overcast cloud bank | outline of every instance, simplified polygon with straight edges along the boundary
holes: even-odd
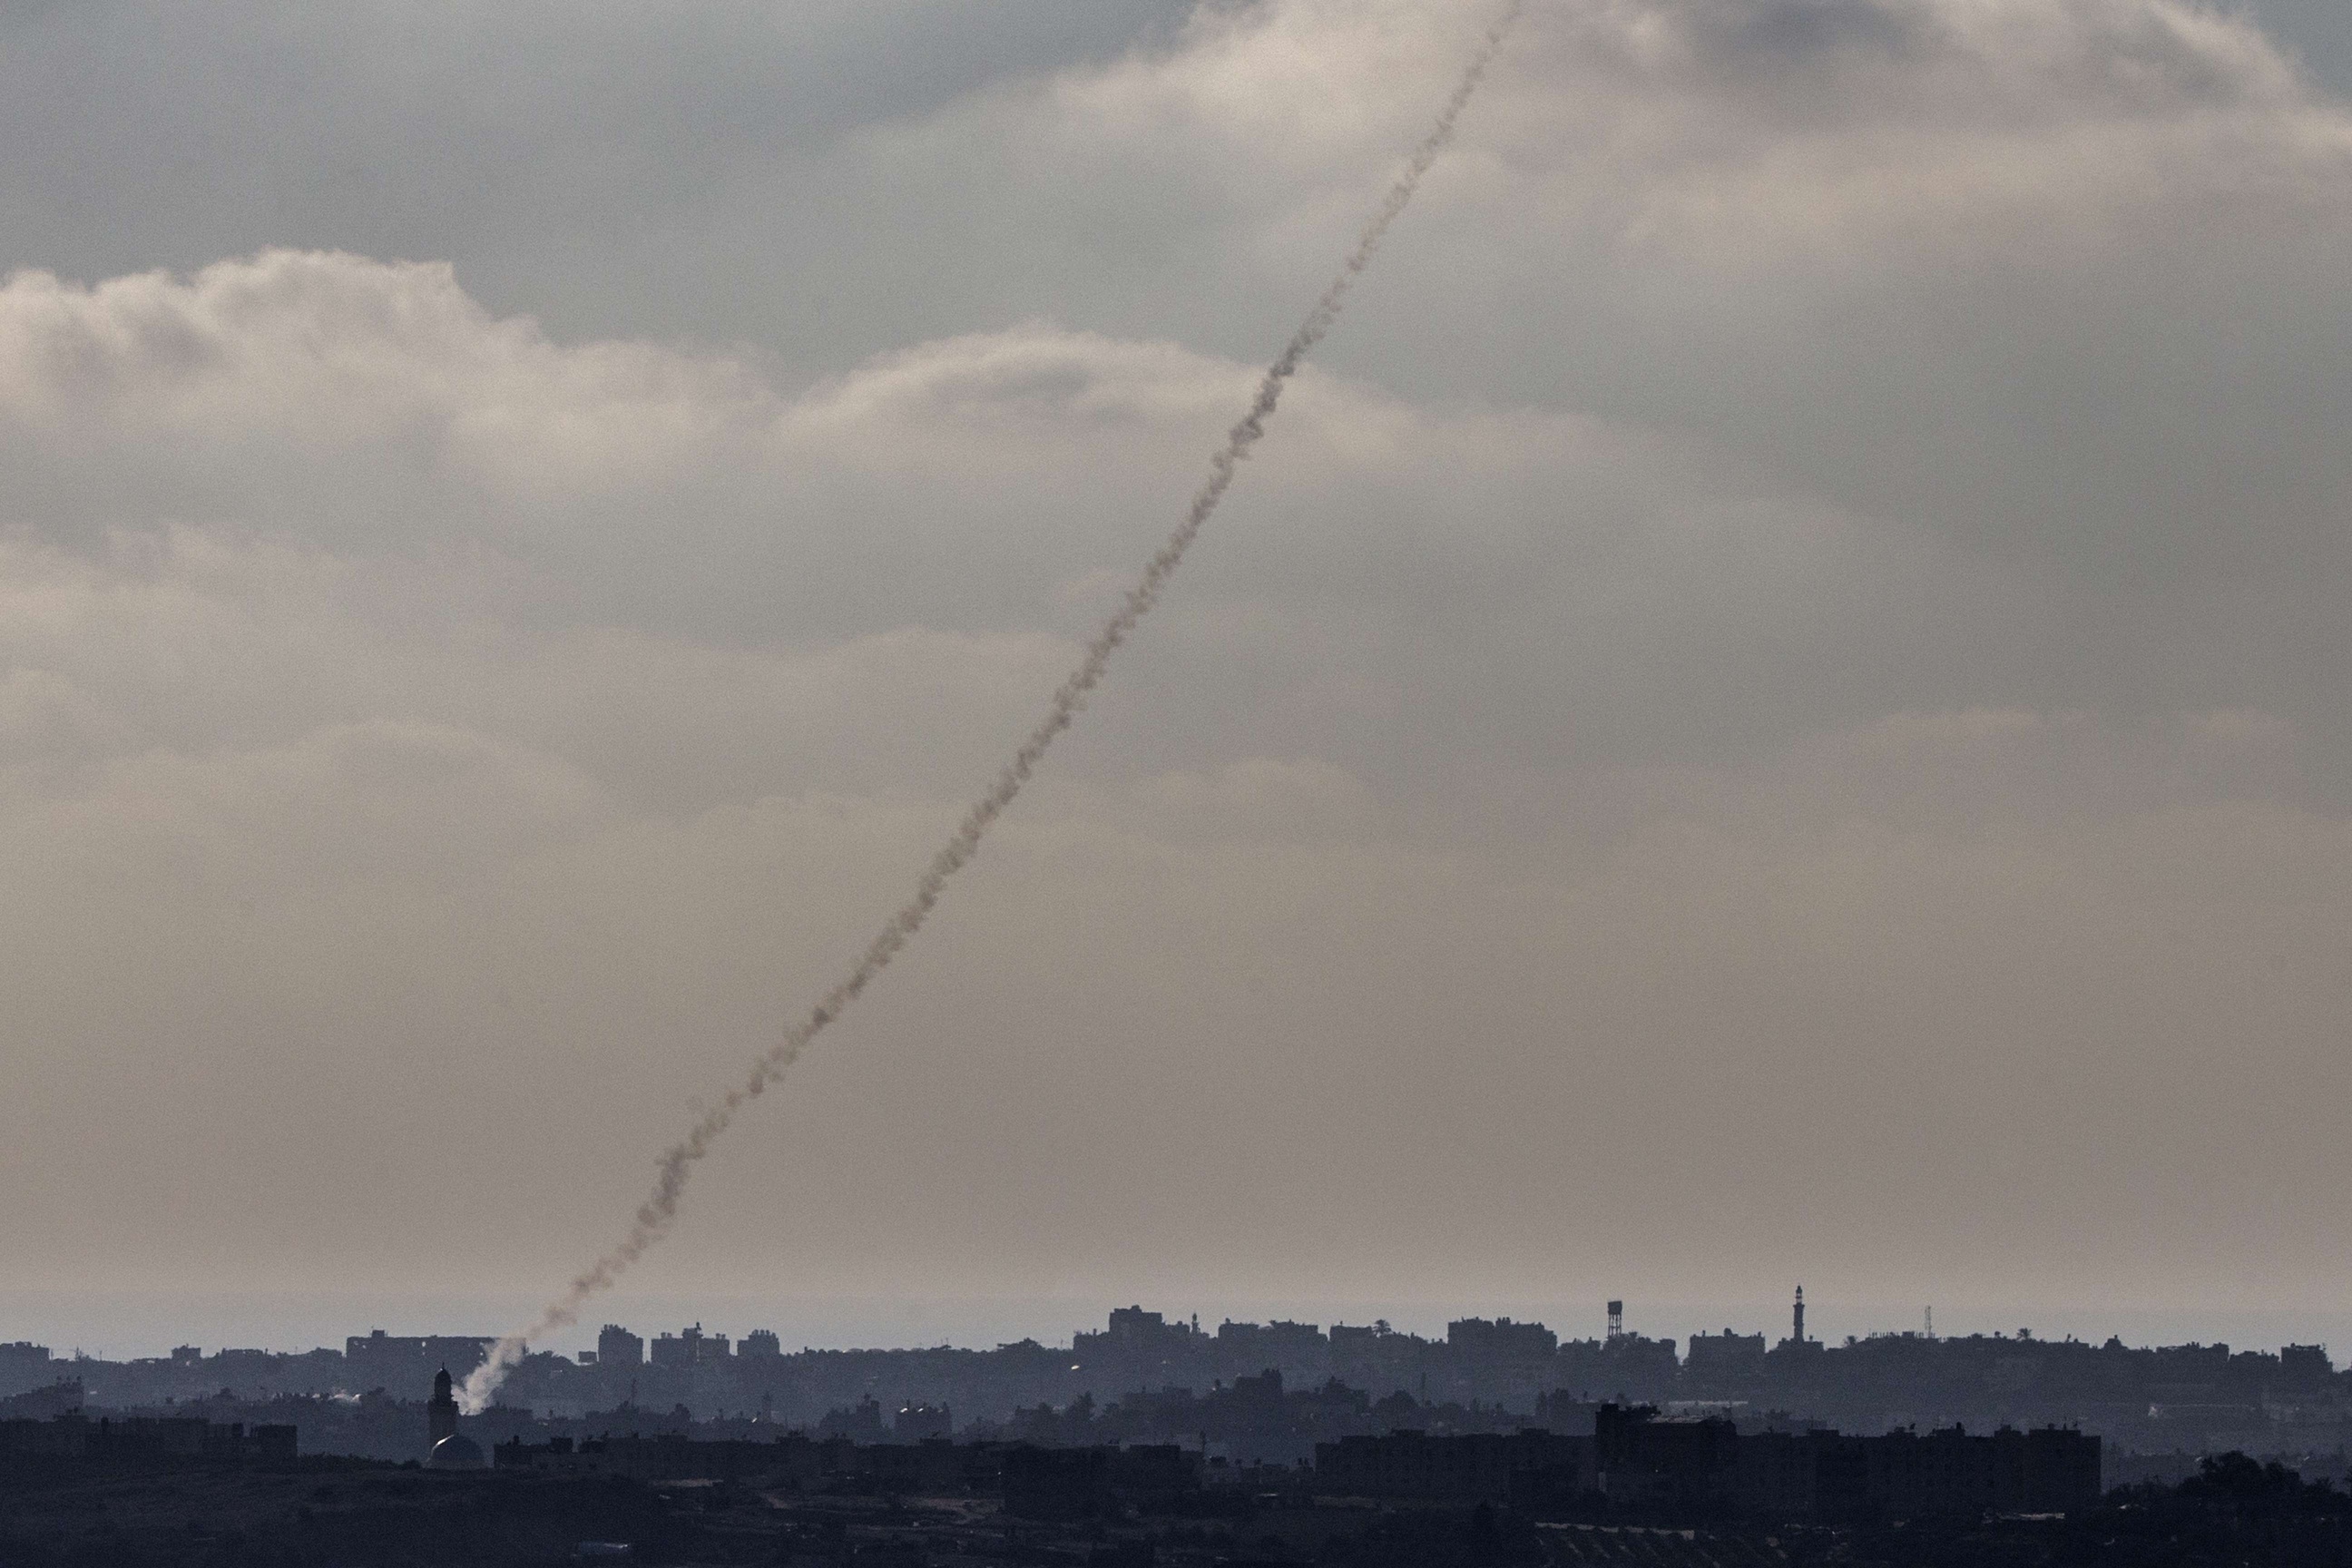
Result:
[[[1228,1276],[1265,1293],[1552,1298],[1636,1277],[1654,1294],[1746,1298],[1759,1275],[1885,1300],[1999,1276],[2027,1295],[2266,1302],[2340,1295],[2348,877],[2344,261],[2352,200],[2352,113],[2243,17],[2152,0],[1622,1],[1540,6],[1320,372],[1307,372],[1198,563],[922,953],[714,1166],[662,1288],[1083,1292]],[[636,91],[710,89],[711,121],[675,146],[657,102],[598,98],[599,136],[686,173],[656,193],[538,139],[478,188],[456,150],[417,188],[543,192],[371,233],[331,195],[337,136],[305,141],[309,97],[358,72],[361,105],[464,88],[449,17],[341,59],[313,37],[255,153],[275,193],[95,270],[28,190],[94,168],[93,211],[142,192],[72,121],[0,201],[50,242],[0,288],[0,861],[10,884],[5,1246],[42,1283],[404,1278],[425,1264],[526,1287],[594,1247],[692,1092],[730,1071],[874,922],[1099,617],[1463,52],[1458,7],[1286,0],[1030,44],[971,79],[747,119],[775,82],[678,47]],[[475,22],[560,67],[620,46],[529,9]],[[82,36],[56,14],[5,22],[11,71]],[[89,69],[152,68],[83,38]]]

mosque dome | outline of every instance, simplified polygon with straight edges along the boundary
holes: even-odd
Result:
[[[486,1468],[485,1457],[479,1445],[463,1434],[452,1434],[435,1444],[425,1462],[425,1468],[439,1470],[478,1470]]]

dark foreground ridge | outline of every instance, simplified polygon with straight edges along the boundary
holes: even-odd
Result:
[[[1174,1446],[1052,1449],[996,1442],[868,1445],[787,1434],[764,1441],[697,1442],[675,1436],[499,1446],[493,1468],[458,1469],[284,1455],[265,1447],[106,1443],[0,1455],[0,1563],[9,1568],[201,1568],[234,1564],[400,1568],[626,1561],[667,1564],[891,1564],[902,1568],[968,1568],[984,1563],[1117,1568],[1318,1564],[1331,1568],[1540,1568],[1592,1563],[1702,1568],[1914,1565],[2339,1565],[2352,1559],[2352,1498],[2237,1455],[2210,1461],[2188,1482],[2097,1494],[2095,1472],[2037,1469],[2033,1434],[1791,1439],[1860,1462],[1815,1468],[1811,1490],[1792,1489],[1790,1451],[1608,1405],[1592,1437],[1401,1435],[1328,1445],[1313,1466],[1215,1467]]]

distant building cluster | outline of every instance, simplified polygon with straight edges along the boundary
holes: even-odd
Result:
[[[2352,1430],[2352,1383],[2317,1346],[2259,1355],[2200,1345],[2146,1350],[2011,1336],[1885,1335],[1829,1347],[1807,1335],[1801,1295],[1781,1341],[1725,1328],[1676,1346],[1631,1331],[1612,1301],[1602,1338],[1568,1342],[1544,1324],[1465,1317],[1434,1340],[1372,1326],[1179,1321],[1131,1305],[1061,1350],[1025,1341],[991,1350],[787,1352],[769,1330],[730,1338],[697,1323],[647,1337],[612,1323],[576,1359],[528,1354],[499,1405],[465,1416],[454,1384],[489,1352],[488,1337],[362,1335],[303,1356],[177,1347],[168,1357],[114,1364],[20,1342],[0,1348],[0,1479],[70,1475],[146,1488],[253,1488],[324,1453],[392,1461],[420,1482],[512,1500],[756,1496],[762,1511],[727,1529],[773,1525],[785,1561],[852,1539],[850,1520],[898,1520],[912,1498],[949,1510],[910,1538],[857,1537],[882,1560],[958,1561],[1015,1539],[1087,1561],[1159,1542],[1176,1562],[1228,1560],[1244,1546],[1339,1564],[1492,1559],[1505,1521],[1525,1561],[1688,1563],[1771,1560],[1792,1526],[1819,1543],[1877,1530],[1905,1547],[1977,1541],[1984,1531],[2085,1521],[2084,1541],[2124,1528],[2161,1494],[2145,1488],[2102,1500],[2110,1482],[2148,1479],[2099,1426],[2212,1435],[2219,1412],[2330,1443],[2339,1473]],[[2210,1497],[2235,1521],[2257,1495],[2310,1514],[2340,1495],[2235,1456],[2166,1495],[2186,1519]],[[1696,1540],[1691,1525],[1717,1531],[1732,1556],[1659,1545]],[[281,1381],[240,1396],[228,1378]],[[708,1490],[633,1484],[740,1481]]]
[[[200,1417],[132,1416],[90,1418],[78,1408],[45,1419],[0,1419],[0,1458],[172,1458],[266,1460],[292,1459],[297,1454],[298,1430],[292,1424],[247,1426],[241,1423],[216,1424]]]
[[[1739,1486],[1801,1470],[1832,1495],[1855,1462],[1824,1434],[1969,1433],[1969,1445],[1919,1449],[1937,1456],[1977,1452],[1976,1436],[2062,1427],[2105,1439],[2112,1476],[2173,1475],[2187,1456],[2232,1449],[2285,1458],[2352,1451],[2352,1383],[2317,1345],[2256,1353],[2198,1344],[2147,1349],[2004,1333],[1946,1339],[1911,1331],[1825,1344],[1808,1334],[1801,1293],[1781,1338],[1727,1327],[1676,1342],[1641,1334],[1613,1300],[1598,1337],[1573,1339],[1543,1323],[1465,1316],[1436,1338],[1371,1325],[1223,1321],[1214,1327],[1129,1305],[1060,1348],[1026,1340],[990,1349],[787,1350],[774,1331],[753,1328],[735,1338],[697,1323],[650,1334],[608,1323],[577,1357],[526,1353],[491,1409],[458,1426],[446,1384],[479,1366],[494,1342],[488,1336],[356,1334],[332,1348],[294,1354],[178,1346],[167,1356],[127,1362],[58,1357],[36,1343],[0,1344],[0,1418],[46,1422],[68,1410],[299,1427],[305,1451],[482,1464],[495,1445],[619,1436],[763,1438],[783,1432],[875,1447],[975,1439],[1050,1448],[1175,1445],[1236,1469],[1318,1463],[1328,1446],[1417,1432],[1423,1442],[1548,1433],[1549,1439],[1599,1441],[1600,1409],[1652,1407],[1643,1443],[1679,1441],[1681,1432],[1734,1432],[1760,1468]]]
[[[363,1336],[352,1336],[345,1340],[343,1361],[349,1381],[366,1386],[415,1387],[432,1378],[437,1371],[454,1369],[461,1375],[483,1363],[497,1342],[494,1336],[390,1336],[379,1328]],[[187,1364],[175,1351],[174,1364]]]
[[[995,1441],[874,1446],[792,1433],[762,1442],[707,1443],[639,1435],[529,1444],[517,1437],[495,1450],[498,1468],[662,1479],[698,1475],[768,1475],[806,1491],[835,1486],[920,1495],[1001,1489],[1011,1511],[1025,1518],[1076,1520],[1109,1512],[1115,1501],[1162,1503],[1184,1493],[1233,1485],[1331,1500],[1456,1508],[1493,1505],[1543,1518],[1613,1507],[1640,1516],[1748,1518],[1801,1522],[1885,1519],[1959,1519],[2018,1513],[2063,1513],[2094,1508],[2102,1497],[2099,1439],[2069,1430],[1901,1433],[1864,1438],[1826,1431],[1741,1435],[1727,1419],[1665,1417],[1652,1408],[1602,1405],[1593,1435],[1566,1436],[1540,1430],[1447,1436],[1408,1430],[1318,1444],[1312,1464],[1285,1470],[1214,1465],[1198,1450],[1173,1444],[1055,1447]]]
[[[1743,1434],[1727,1418],[1663,1416],[1652,1407],[1601,1405],[1589,1436],[1527,1429],[1507,1434],[1436,1435],[1411,1429],[1318,1444],[1312,1464],[1284,1470],[1213,1464],[1202,1450],[1173,1444],[1055,1447],[999,1440],[956,1443],[939,1434],[888,1445],[786,1433],[761,1441],[694,1442],[678,1434],[609,1434],[589,1439],[507,1440],[493,1450],[502,1469],[656,1479],[758,1472],[808,1490],[842,1479],[884,1491],[1001,1489],[1014,1513],[1044,1519],[1089,1517],[1117,1496],[1169,1498],[1220,1484],[1272,1487],[1332,1499],[1456,1507],[1493,1504],[1539,1516],[1612,1505],[1647,1513],[1806,1521],[1948,1518],[2088,1510],[2101,1498],[2099,1439],[2060,1428],[1972,1436],[1958,1429],[1861,1437],[1824,1430]],[[219,1426],[200,1418],[90,1419],[77,1410],[43,1421],[0,1421],[0,1458],[292,1460],[297,1452],[292,1426]],[[446,1375],[428,1404],[425,1468],[450,1471],[481,1470],[492,1458],[463,1430]]]
[[[1987,1514],[2071,1511],[2094,1506],[2102,1494],[2099,1438],[2061,1427],[1971,1436],[1961,1428],[1859,1437],[1828,1430],[1742,1433],[1728,1418],[1662,1416],[1652,1407],[1600,1406],[1592,1436],[1563,1436],[1542,1430],[1444,1436],[1412,1430],[1318,1444],[1314,1472],[1319,1491],[1379,1500],[1465,1506],[1488,1503],[1539,1512],[1570,1507],[1586,1496],[1684,1516],[1743,1516],[1802,1521],[1880,1518],[1980,1517]]]

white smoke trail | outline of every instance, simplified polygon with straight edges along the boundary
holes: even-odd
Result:
[[[488,1360],[467,1378],[457,1397],[468,1413],[479,1411],[523,1353],[527,1341],[575,1322],[580,1307],[607,1288],[671,1227],[692,1171],[743,1108],[793,1066],[814,1039],[857,998],[922,926],[953,875],[973,858],[988,830],[1016,797],[1056,738],[1071,724],[1118,649],[1158,601],[1183,557],[1233,482],[1238,464],[1261,437],[1286,382],[1335,321],[1344,299],[1444,147],[1526,0],[1512,0],[1487,33],[1431,130],[1410,157],[1335,278],[1263,376],[1248,411],[1232,429],[1181,521],[1147,565],[1119,607],[1095,636],[1079,665],[1056,690],[1045,713],[919,878],[913,897],[888,920],[848,973],[823,996],[811,1014],[755,1060],[751,1071],[657,1160],[657,1181],[622,1241],[578,1276],[529,1326],[499,1341]]]

